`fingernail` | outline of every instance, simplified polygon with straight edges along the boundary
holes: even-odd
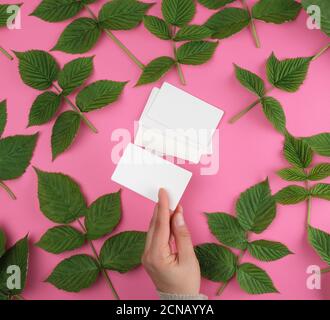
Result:
[[[184,217],[183,216],[182,211],[178,211],[175,217],[175,222],[176,226],[180,227],[185,225]]]

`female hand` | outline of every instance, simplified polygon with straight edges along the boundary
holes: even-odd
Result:
[[[147,237],[145,250],[142,260],[143,265],[159,291],[172,294],[191,295],[195,295],[199,294],[201,278],[199,264],[195,254],[190,235],[184,220],[182,207],[178,206],[172,216],[169,207],[169,201],[167,193],[164,189],[160,189],[159,194],[159,202],[156,206],[154,212]],[[176,250],[172,247],[174,239]]]

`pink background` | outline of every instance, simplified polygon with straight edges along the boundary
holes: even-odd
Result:
[[[234,75],[233,62],[265,77],[265,60],[273,50],[279,58],[313,55],[330,40],[318,30],[311,31],[306,28],[306,14],[302,12],[295,22],[282,25],[277,25],[255,22],[263,47],[256,50],[249,30],[245,30],[229,39],[222,40],[214,57],[206,66],[183,66],[188,84],[185,88],[188,92],[225,110],[226,114],[220,126],[220,169],[217,175],[201,177],[199,165],[186,165],[194,174],[182,200],[186,218],[195,244],[217,241],[208,230],[203,212],[225,211],[234,214],[235,201],[241,191],[269,176],[273,193],[288,184],[275,175],[275,171],[288,165],[281,155],[283,139],[266,120],[260,108],[256,108],[234,126],[227,123],[230,117],[254,100],[254,96],[240,86]],[[130,82],[119,102],[102,110],[87,115],[101,132],[96,136],[84,125],[74,146],[53,163],[51,159],[50,138],[53,122],[38,128],[26,128],[30,106],[39,92],[22,84],[17,68],[17,61],[11,62],[0,54],[0,100],[8,99],[8,124],[4,135],[41,133],[32,164],[43,170],[68,174],[79,182],[89,203],[104,194],[117,191],[120,187],[111,181],[110,177],[115,167],[110,158],[111,151],[115,143],[110,140],[112,131],[117,128],[126,128],[133,132],[133,121],[138,120],[153,85],[133,88],[141,71],[104,35],[94,50],[83,56],[96,55],[94,76],[88,81],[107,79]],[[18,197],[17,201],[10,200],[6,193],[0,190],[0,227],[5,229],[11,243],[29,232],[31,245],[31,259],[27,287],[23,295],[28,299],[113,299],[110,291],[102,277],[92,287],[77,294],[63,292],[48,284],[43,282],[58,262],[73,254],[52,255],[32,245],[53,223],[46,219],[39,210],[36,176],[31,166],[24,176],[8,183]],[[222,299],[326,299],[330,297],[329,274],[322,277],[322,290],[307,290],[306,285],[306,268],[313,264],[326,266],[307,244],[305,231],[306,205],[302,204],[289,207],[278,207],[277,217],[269,229],[257,237],[284,242],[295,254],[276,262],[268,263],[257,262],[247,254],[243,261],[255,262],[269,273],[281,294],[251,296],[241,291],[236,281],[232,281],[223,294]],[[306,82],[297,93],[291,94],[276,90],[272,94],[282,102],[287,116],[289,131],[298,136],[306,136],[329,130],[329,87],[330,51],[311,65]],[[41,0],[28,0],[22,8],[22,29],[13,31],[0,29],[1,47],[19,51],[34,49],[48,50],[53,47],[60,34],[68,22],[50,24],[29,15]],[[133,31],[115,33],[144,63],[162,55],[172,55],[170,43],[157,39],[141,26]],[[122,193],[123,219],[116,231],[133,230],[147,230],[154,204],[125,188]],[[110,271],[111,278],[122,299],[157,299],[154,286],[142,268],[123,275]],[[329,202],[313,200],[312,217],[313,225],[329,232]],[[194,23],[202,23],[213,13],[199,5]],[[212,297],[219,285],[203,279],[202,292]],[[62,66],[76,56],[55,52],[54,55]],[[173,71],[165,77],[168,82],[180,87],[177,74]],[[158,0],[150,14],[160,15],[160,0]],[[91,6],[95,13],[105,1]],[[81,252],[91,253],[87,245]],[[327,161],[317,156],[314,161]],[[5,3],[16,3],[12,0],[6,0]],[[99,248],[103,240],[96,243]],[[256,1],[247,1],[251,5]]]

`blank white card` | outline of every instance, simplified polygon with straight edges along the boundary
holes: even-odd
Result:
[[[192,173],[141,148],[130,143],[126,148],[123,155],[118,164],[112,177],[112,180],[153,201],[158,203],[158,192],[160,188],[165,188],[169,194],[170,208],[171,210],[175,210],[192,176]]]

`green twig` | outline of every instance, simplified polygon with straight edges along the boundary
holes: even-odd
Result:
[[[324,269],[322,269],[321,272],[322,274],[330,272],[330,267]]]
[[[96,249],[95,248],[93,242],[90,240],[88,240],[88,243],[92,251],[94,256],[97,261],[102,273],[112,292],[114,297],[116,300],[120,300],[120,298],[114,287],[114,286],[107,272],[103,267],[100,260],[99,256]],[[87,232],[84,226],[79,219],[77,220],[80,226],[84,233],[86,233]]]
[[[2,181],[0,181],[0,187],[4,189],[8,194],[11,198],[11,199],[15,200],[17,199],[16,196],[12,190]]]
[[[314,56],[312,60],[313,61],[314,61],[324,54],[330,47],[330,43],[329,43],[324,47],[315,55]]]
[[[178,76],[179,74],[180,81],[182,85],[186,85],[186,81],[184,75],[181,64],[177,61],[176,62],[176,66],[178,71]],[[176,59],[177,53],[176,41],[172,40],[173,50],[174,56],[175,61]],[[173,26],[172,31],[172,37],[173,39],[176,33],[176,28],[177,27]]]
[[[86,124],[94,133],[98,133],[98,131],[94,125],[91,122],[80,110],[68,97],[64,96],[65,101],[69,104],[72,109],[78,113],[81,118]],[[53,83],[53,88],[59,93],[63,92],[54,84]]]
[[[8,59],[12,61],[14,59],[12,55],[7,51],[3,48],[1,46],[0,48],[0,52],[5,55]]]
[[[254,39],[256,47],[259,48],[260,48],[260,41],[255,24],[254,19],[252,15],[251,11],[245,0],[241,0],[241,2],[243,6],[247,11],[249,15],[250,19],[250,24],[252,35]]]
[[[306,228],[308,233],[308,229],[310,225],[311,227],[311,213],[312,201],[312,197],[310,196],[308,196],[307,201],[307,211]],[[308,190],[309,193],[310,191],[310,187],[309,182],[307,179],[305,182],[306,190]],[[308,175],[308,174],[305,169],[304,171],[306,176]]]
[[[122,49],[127,56],[142,70],[144,70],[145,66],[126,46],[109,30],[104,29],[104,31],[109,38],[121,49]],[[94,20],[98,21],[98,19],[94,13],[89,7],[88,5],[85,5],[85,8]]]

